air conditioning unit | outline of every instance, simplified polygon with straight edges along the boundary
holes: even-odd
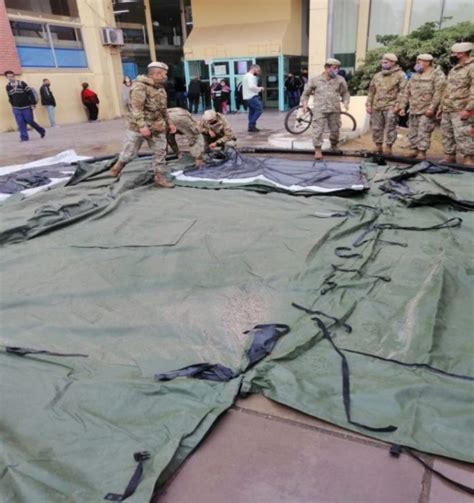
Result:
[[[101,31],[102,37],[102,41],[103,45],[122,46],[124,45],[124,40],[123,33],[122,29],[116,28],[102,28]]]

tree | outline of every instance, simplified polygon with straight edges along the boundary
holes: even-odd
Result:
[[[399,64],[405,71],[413,69],[418,54],[428,53],[433,55],[435,64],[439,66],[447,73],[451,67],[449,60],[451,46],[456,42],[467,41],[474,42],[474,22],[463,22],[450,27],[439,29],[440,23],[430,22],[424,24],[406,36],[389,35],[377,36],[377,42],[383,46],[367,52],[364,64],[357,69],[349,83],[352,94],[363,95],[367,93],[371,78],[380,68],[380,61],[384,53],[390,52],[396,54],[399,60]]]

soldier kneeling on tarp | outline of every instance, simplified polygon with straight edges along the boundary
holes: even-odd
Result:
[[[204,139],[200,131],[199,125],[193,118],[190,112],[181,108],[168,108],[168,114],[172,123],[176,126],[176,132],[167,131],[167,141],[169,146],[177,157],[181,158],[182,155],[176,140],[176,134],[181,134],[185,136],[189,143],[190,149],[190,153],[195,160],[195,165],[200,168],[204,163],[203,157],[205,149],[205,144]]]
[[[212,110],[205,111],[202,119],[199,124],[199,128],[202,135],[203,135],[206,146],[206,151],[213,151],[217,149],[224,149],[226,146],[231,147],[235,147],[236,143],[236,138],[228,120],[221,114]]]

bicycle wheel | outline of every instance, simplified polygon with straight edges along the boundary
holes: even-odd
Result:
[[[306,113],[303,113],[303,109],[300,105],[291,109],[287,114],[285,120],[285,127],[288,132],[294,134],[301,134],[307,130],[310,126],[312,121],[312,112],[309,108]]]
[[[350,114],[346,112],[341,112],[341,115],[342,129],[347,129],[351,131],[355,131],[357,127],[357,123],[354,117]]]

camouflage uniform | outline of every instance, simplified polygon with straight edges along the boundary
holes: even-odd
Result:
[[[457,65],[449,72],[445,89],[442,101],[442,117],[441,124],[443,148],[445,153],[449,155],[454,155],[457,150],[465,156],[470,156],[474,155],[474,142],[471,135],[472,123],[472,114],[470,120],[461,120],[460,113],[465,110],[474,112],[474,59],[470,58],[466,63]]]
[[[349,106],[350,96],[345,79],[339,75],[334,78],[327,79],[321,74],[310,79],[303,92],[301,102],[303,106],[307,106],[309,98],[314,93],[313,114],[313,143],[315,148],[320,148],[323,141],[323,135],[327,123],[330,133],[330,143],[335,146],[339,141],[339,134],[341,125],[340,112],[341,99],[345,106]]]
[[[399,100],[401,94],[404,90],[406,83],[405,73],[396,64],[392,69],[379,72],[373,77],[370,83],[368,96],[366,106],[372,107],[371,123],[373,140],[375,144],[382,144],[384,139],[384,130],[387,129],[386,138],[386,145],[390,146],[395,143],[397,136],[398,114],[393,111],[400,109]]]
[[[446,80],[444,73],[438,68],[433,68],[430,72],[414,74],[408,82],[400,99],[400,109],[405,110],[407,104],[409,104],[410,110],[409,129],[408,138],[412,149],[424,152],[428,150],[430,146],[432,133],[435,128],[436,122],[435,115],[440,104]],[[432,117],[429,117],[424,114],[429,111],[433,113]]]
[[[206,150],[209,150],[209,144],[216,143],[218,147],[235,146],[236,139],[229,122],[222,114],[216,112],[216,118],[217,124],[211,126],[207,121],[201,120],[199,123],[199,129],[203,136],[206,146]],[[209,133],[212,130],[216,135],[215,137],[211,137]]]
[[[202,160],[205,148],[204,139],[200,131],[197,123],[189,112],[181,108],[169,108],[168,112],[171,122],[177,127],[177,133],[182,134],[186,137],[189,143],[191,155],[197,160]],[[174,134],[167,132],[167,140],[168,144],[175,154],[179,155],[180,151]]]
[[[136,157],[143,142],[147,141],[149,148],[154,154],[152,163],[156,173],[166,173],[166,149],[167,145],[166,136],[170,122],[167,110],[167,95],[163,86],[155,84],[151,78],[144,76],[138,76],[131,86],[130,93],[130,110],[127,117],[128,123],[128,129],[124,146],[119,158],[120,161],[126,164]],[[152,134],[147,138],[143,137],[139,131],[142,127],[148,127]]]

